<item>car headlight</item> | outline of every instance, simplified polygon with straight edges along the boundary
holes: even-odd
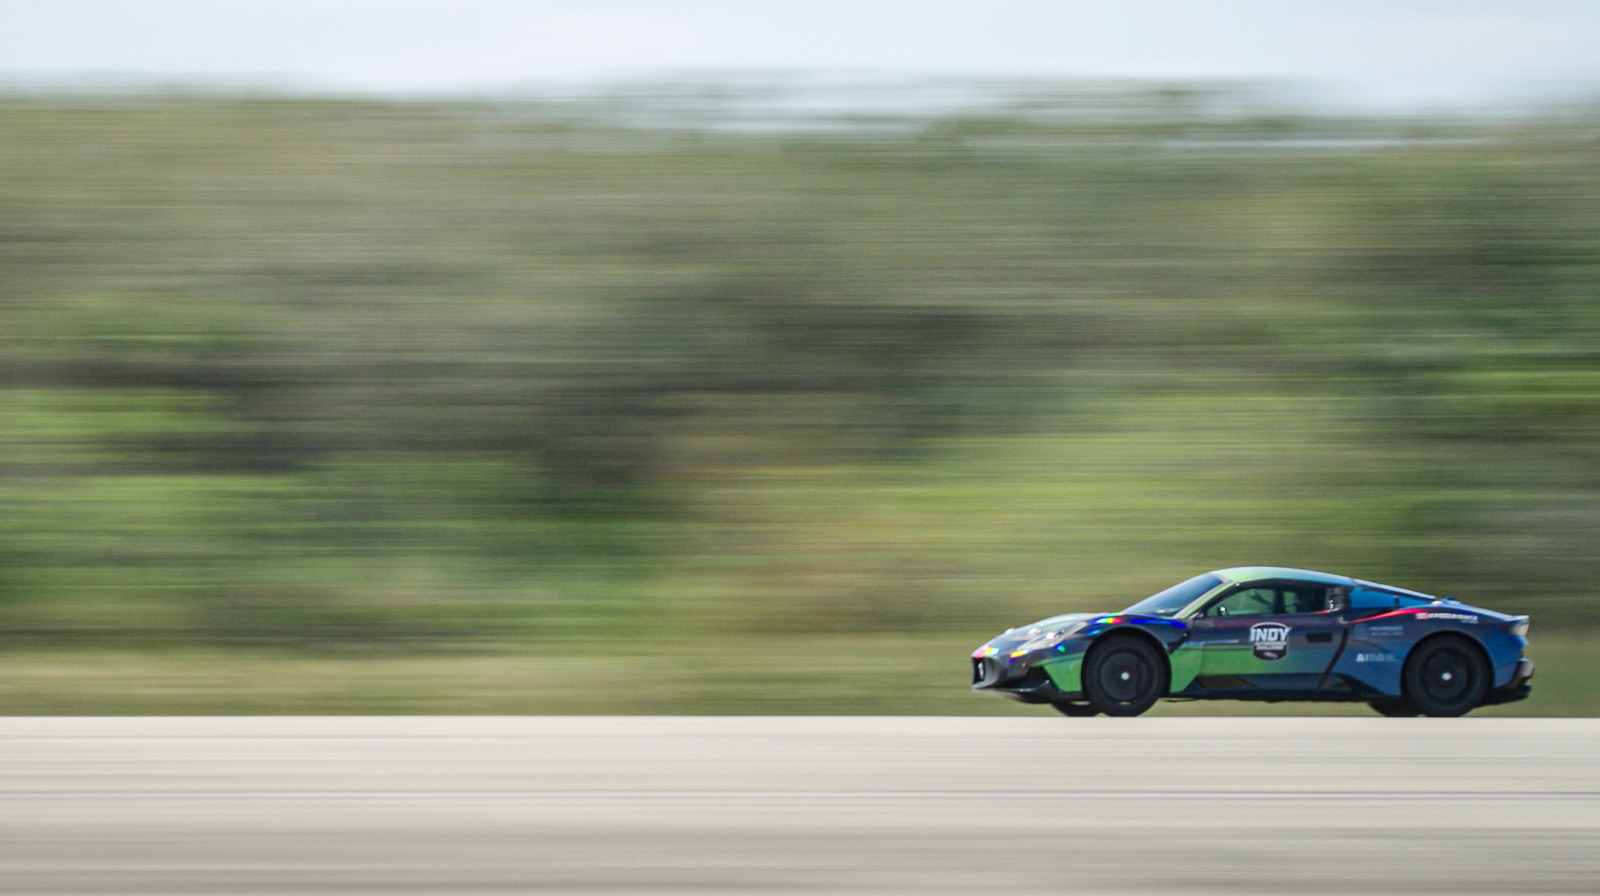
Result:
[[[1020,652],[1029,652],[1046,649],[1056,646],[1070,636],[1083,628],[1085,623],[1078,622],[1064,626],[1042,629],[1035,632],[1030,632],[1030,638],[1015,649]]]

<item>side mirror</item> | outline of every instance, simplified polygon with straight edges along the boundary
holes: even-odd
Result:
[[[1349,609],[1351,604],[1351,593],[1349,588],[1340,587],[1331,589],[1329,595],[1329,610],[1333,612],[1341,612]]]
[[[1223,606],[1216,607],[1216,612],[1218,616],[1227,616],[1228,614],[1227,608]]]

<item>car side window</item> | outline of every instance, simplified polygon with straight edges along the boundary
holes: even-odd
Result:
[[[1270,586],[1258,586],[1241,589],[1230,593],[1211,605],[1205,612],[1207,617],[1266,615],[1276,612],[1276,589]]]
[[[1204,613],[1205,617],[1302,614],[1325,612],[1329,607],[1329,595],[1327,586],[1287,582],[1249,586],[1228,594],[1208,607]]]
[[[1303,614],[1324,612],[1329,609],[1329,589],[1325,586],[1296,583],[1280,586],[1283,602],[1282,612],[1286,614]]]

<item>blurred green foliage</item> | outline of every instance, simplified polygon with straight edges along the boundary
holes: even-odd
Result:
[[[90,707],[91,711],[526,708],[894,711],[893,689],[963,691],[964,650],[1008,626],[1072,609],[1115,609],[1199,570],[1256,563],[1326,568],[1535,616],[1533,634],[1600,623],[1600,114],[1558,112],[1505,121],[1342,121],[1185,104],[1182,94],[1138,96],[1093,115],[1047,102],[835,129],[632,128],[588,107],[195,98],[17,98],[0,101],[0,638],[13,669],[114,668],[89,697],[81,674],[0,689],[0,708]],[[448,669],[600,654],[591,694],[573,675],[512,677],[523,702],[475,690],[438,697]],[[126,656],[167,668],[241,662],[216,700],[117,696]],[[330,699],[326,683],[254,699],[244,681],[282,669],[368,662],[400,683]],[[861,657],[834,663],[880,638],[898,658],[878,689]],[[1562,708],[1600,710],[1600,689],[1565,681]],[[909,707],[987,711],[908,696]],[[627,668],[658,680],[629,691]]]

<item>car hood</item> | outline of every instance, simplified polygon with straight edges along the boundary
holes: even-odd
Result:
[[[1018,627],[1012,630],[1011,633],[1034,633],[1108,615],[1109,614],[1097,612],[1093,613],[1071,613],[1050,617],[1028,625]]]
[[[1096,622],[1091,631],[1097,631],[1099,623],[1103,622],[1109,625],[1119,625],[1127,623],[1141,624],[1158,624],[1181,627],[1185,625],[1185,621],[1137,614],[1132,615],[1119,612],[1094,612],[1090,613],[1070,613],[1049,617],[1030,624],[1011,629],[992,639],[974,655],[990,653],[1012,649],[1047,631],[1082,622]]]
[[[1102,613],[1071,613],[1051,617],[1026,625],[1010,629],[987,642],[985,647],[1000,650],[1007,650],[1024,643],[1043,632],[1075,623],[1097,618],[1107,615]],[[981,653],[985,648],[980,648]]]

